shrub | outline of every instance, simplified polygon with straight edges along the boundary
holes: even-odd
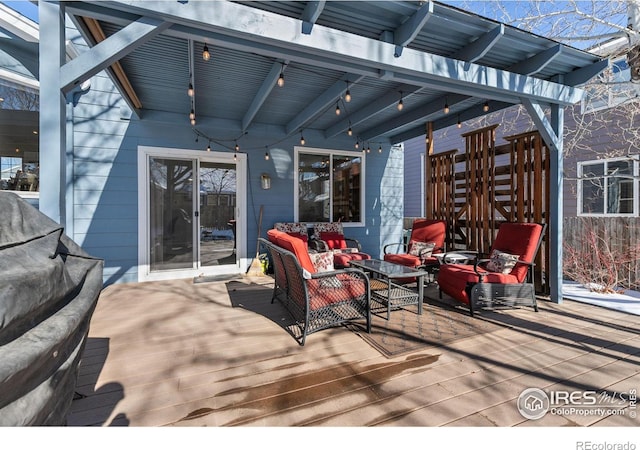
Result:
[[[636,233],[631,231],[635,225],[631,222],[625,222],[624,227],[616,226],[617,222],[608,218],[578,218],[573,223],[572,229],[565,229],[565,236],[570,235],[564,242],[563,249],[563,271],[565,277],[577,282],[595,292],[604,293],[619,293],[637,286],[638,282],[635,275],[640,257],[640,243],[632,238]]]

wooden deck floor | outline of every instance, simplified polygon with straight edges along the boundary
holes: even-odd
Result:
[[[640,324],[637,316],[571,301],[559,305],[543,302],[538,314],[528,308],[501,312],[527,318],[516,330],[507,328],[392,359],[384,357],[353,332],[341,327],[312,334],[302,348],[279,326],[278,304],[272,306],[270,277],[202,283],[191,280],[114,285],[104,289],[95,311],[80,370],[78,392],[86,397],[74,401],[67,422],[73,426],[543,426],[639,426],[639,419],[631,417],[635,411],[627,402],[624,416],[547,415],[538,421],[525,420],[517,410],[516,399],[525,388],[534,387],[556,390],[626,393],[640,386]]]

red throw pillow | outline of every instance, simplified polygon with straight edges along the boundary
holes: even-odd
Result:
[[[343,234],[338,233],[334,232],[320,232],[320,239],[326,242],[330,250],[337,249],[342,249],[347,247],[346,241]]]

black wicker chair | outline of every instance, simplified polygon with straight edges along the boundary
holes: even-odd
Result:
[[[371,330],[370,299],[369,280],[361,270],[350,268],[332,271],[311,273],[302,267],[298,259],[294,253],[260,237],[260,242],[268,249],[273,263],[275,282],[272,300],[278,299],[289,312],[293,321],[286,329],[302,347],[308,334],[359,319],[365,319],[367,332]]]

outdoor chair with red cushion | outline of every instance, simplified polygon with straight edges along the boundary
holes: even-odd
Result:
[[[370,255],[361,251],[362,249],[359,241],[353,238],[345,237],[342,223],[338,222],[331,222],[329,223],[318,223],[314,224],[312,237],[310,246],[319,251],[332,251],[334,254],[334,268],[341,268],[349,267],[350,261],[371,259]]]
[[[437,279],[441,296],[443,292],[456,300],[469,306],[471,316],[478,307],[493,307],[526,305],[538,310],[532,276],[534,261],[544,235],[545,225],[533,223],[502,223],[490,250],[489,258],[476,260],[474,264],[447,264],[445,254]]]
[[[267,233],[268,239],[259,238],[260,242],[269,250],[274,267],[275,284],[271,303],[277,298],[289,312],[294,322],[285,328],[302,347],[307,335],[324,329],[360,319],[365,319],[367,332],[371,329],[369,280],[362,270],[351,268],[335,270],[331,265],[333,254],[329,252],[309,254],[307,246],[303,239],[271,228]]]
[[[447,224],[445,220],[423,219],[415,219],[413,224],[409,241],[407,244],[388,244],[383,247],[384,260],[390,262],[414,268],[420,267],[437,266],[438,262],[437,258],[431,254],[436,253],[442,253],[445,249],[446,228]],[[389,252],[393,248],[402,250],[394,254]]]

